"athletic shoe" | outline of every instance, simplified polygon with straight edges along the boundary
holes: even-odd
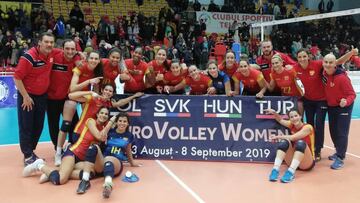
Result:
[[[332,155],[328,156],[328,159],[332,161],[334,161],[337,157],[336,153],[335,153]]]
[[[287,170],[283,176],[282,175],[281,182],[285,183],[289,183],[290,182],[294,179],[294,174],[288,170]]]
[[[319,152],[320,153],[315,153],[315,161],[318,162],[321,160],[321,153]]]
[[[274,169],[272,169],[271,174],[269,176],[269,181],[270,181],[274,182],[278,180],[279,172],[278,170]]]
[[[339,157],[336,157],[330,168],[336,170],[341,169],[344,165],[343,159],[342,161]]]
[[[90,181],[82,180],[81,181],[79,185],[77,190],[77,194],[84,194],[90,187],[91,186]]]
[[[28,177],[32,175],[34,173],[39,170],[38,166],[40,165],[38,164],[44,164],[44,160],[40,159],[35,160],[32,164],[27,165],[23,170],[23,177]]]
[[[60,166],[61,164],[62,154],[55,153],[54,159],[55,161],[54,162],[55,166]]]
[[[25,167],[29,165],[30,164],[31,164],[37,160],[38,159],[40,158],[34,153],[31,153],[33,154],[29,157],[24,159],[24,165]]]
[[[49,177],[44,173],[40,176],[39,181],[39,183],[42,184],[49,181]]]
[[[112,191],[113,184],[111,183],[104,183],[103,188],[103,197],[105,198],[109,198]]]

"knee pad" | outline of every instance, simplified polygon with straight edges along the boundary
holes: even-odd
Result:
[[[306,142],[305,142],[302,140],[298,140],[295,145],[295,151],[298,151],[304,153],[307,146]]]
[[[98,153],[98,149],[96,145],[92,144],[88,149],[86,153],[85,160],[86,161],[93,163],[95,163],[97,154]]]
[[[289,148],[289,143],[290,145],[289,141],[285,140],[281,140],[278,144],[278,150],[280,150],[286,152]]]
[[[114,164],[110,161],[106,161],[104,164],[104,169],[103,173],[105,177],[108,176],[114,177],[114,172],[115,174],[114,169]]]
[[[65,121],[65,119],[62,123],[61,128],[60,127],[61,131],[62,131],[66,133],[68,133],[70,131],[71,127],[71,121]]]
[[[58,170],[56,170],[52,171],[49,175],[49,179],[51,183],[52,181],[52,184],[56,185],[60,185],[60,175]]]

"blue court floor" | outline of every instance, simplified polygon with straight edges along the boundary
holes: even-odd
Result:
[[[0,111],[0,145],[14,144],[18,144],[19,142],[18,131],[17,109],[15,108],[1,108]],[[360,119],[360,93],[357,94],[357,98],[355,101],[352,117],[354,119]],[[44,124],[44,128],[41,136],[40,141],[44,142],[45,141],[50,141],[50,136],[49,138],[47,119],[46,120]]]

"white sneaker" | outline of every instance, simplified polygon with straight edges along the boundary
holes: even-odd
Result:
[[[41,184],[49,181],[49,177],[44,173],[40,176],[39,181],[40,185]]]
[[[43,164],[45,163],[43,159],[37,159],[37,160],[33,162],[34,163],[27,165],[28,166],[24,167],[23,172],[23,177],[28,177],[32,175],[34,173],[39,170],[38,168],[39,164]]]
[[[54,160],[55,158],[55,164],[54,162],[55,166],[60,166],[61,164],[62,154],[55,153]]]

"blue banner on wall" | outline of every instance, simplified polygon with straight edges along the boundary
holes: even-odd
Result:
[[[139,158],[156,159],[193,160],[228,161],[255,162],[269,162],[274,160],[275,154],[275,145],[269,141],[269,136],[277,134],[289,134],[288,130],[277,123],[272,116],[264,113],[265,109],[272,108],[276,110],[281,114],[286,114],[286,111],[294,107],[295,99],[291,97],[269,97],[262,100],[258,100],[254,97],[246,96],[232,97],[220,96],[179,96],[167,95],[163,96],[153,95],[146,95],[118,109],[113,109],[112,113],[119,111],[126,111],[130,116],[130,130],[137,139],[132,151]],[[116,100],[126,97],[128,95],[115,95]]]
[[[0,76],[0,108],[15,107],[16,107],[17,97],[17,91],[13,80],[13,76]]]

